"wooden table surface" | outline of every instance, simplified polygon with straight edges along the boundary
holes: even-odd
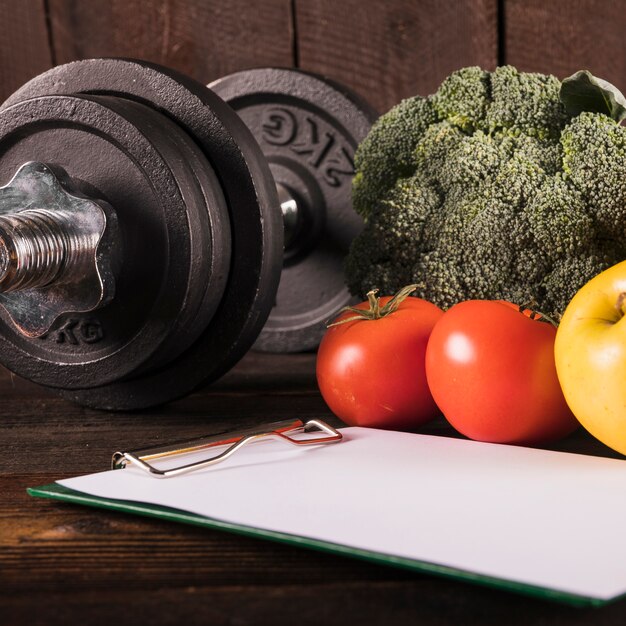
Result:
[[[278,419],[322,417],[336,424],[316,389],[313,355],[278,356],[251,353],[217,385],[157,410],[136,414],[108,414],[74,406],[0,370],[0,624],[124,624],[141,619],[147,624],[360,624],[408,624],[579,625],[626,624],[626,599],[598,609],[579,609],[463,583],[231,534],[28,497],[26,487],[49,483],[60,478],[106,469],[112,452],[122,444],[130,448]],[[607,456],[618,456],[580,431],[558,445],[558,449]],[[453,432],[442,420],[429,425],[425,432],[453,436]],[[593,538],[580,537],[581,544]]]

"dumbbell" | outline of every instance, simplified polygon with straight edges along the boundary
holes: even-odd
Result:
[[[376,117],[371,109],[353,93],[325,79],[293,70],[253,70],[232,75],[206,87],[171,70],[145,62],[116,59],[92,59],[59,66],[31,80],[0,106],[0,180],[9,181],[0,190],[0,362],[16,373],[85,406],[118,410],[145,408],[172,400],[222,376],[255,344],[262,350],[287,351],[314,348],[321,336],[324,321],[350,299],[341,276],[341,260],[361,224],[349,205],[354,150]]]

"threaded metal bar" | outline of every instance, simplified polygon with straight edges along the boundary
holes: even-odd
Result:
[[[44,209],[29,209],[20,212],[0,216],[0,292],[8,292],[20,289],[44,287],[54,281],[62,274],[70,259],[72,251],[73,230],[69,222],[62,213],[49,211]]]

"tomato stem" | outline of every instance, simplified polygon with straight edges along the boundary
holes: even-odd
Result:
[[[553,327],[558,328],[559,324],[557,319],[545,313],[538,311],[534,310],[535,303],[533,302],[528,304],[522,305],[518,305],[518,309],[520,313],[525,314],[526,310],[531,312],[527,315],[531,319],[542,322],[551,324]]]
[[[543,321],[552,325],[553,327],[558,329],[559,325],[558,321],[552,317],[547,314],[543,313],[539,313],[540,317],[534,319],[537,319],[537,321]]]
[[[367,294],[369,308],[360,308],[348,306],[341,309],[337,314],[337,317],[347,311],[354,313],[354,315],[326,325],[328,328],[339,325],[358,320],[375,320],[388,315],[396,311],[401,303],[413,292],[420,286],[415,284],[406,286],[399,291],[384,305],[380,307],[380,298],[377,297],[378,289],[370,290]]]
[[[366,294],[367,296],[370,308],[369,311],[372,315],[372,319],[380,319],[380,299],[376,297],[377,292],[378,294],[378,289],[373,289]]]

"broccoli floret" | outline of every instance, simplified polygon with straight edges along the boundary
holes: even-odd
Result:
[[[581,286],[598,274],[617,262],[620,259],[611,259],[609,254],[602,257],[594,256],[581,256],[565,258],[558,262],[546,276],[541,285],[541,289],[543,306],[548,310],[562,312]]]
[[[360,274],[362,284],[376,284],[381,291],[389,292],[390,286],[396,284],[398,280],[404,284],[410,284],[414,261],[414,239],[421,237],[423,228],[432,212],[440,205],[440,199],[434,188],[419,173],[411,177],[399,180],[396,185],[374,209],[374,214],[365,227],[367,234],[353,242],[351,253],[346,260],[349,275]],[[406,211],[406,206],[411,206],[413,211]],[[361,275],[362,269],[368,274]]]
[[[526,212],[534,238],[549,259],[555,261],[562,258],[572,257],[583,254],[594,246],[595,228],[582,194],[566,183],[561,174],[553,177],[547,177],[535,196],[530,201]]]
[[[440,119],[444,119],[468,132],[472,132],[477,128],[483,128],[488,105],[490,101],[489,94],[490,89],[489,74],[478,67],[468,67],[453,73],[444,81],[432,98],[432,103]]]
[[[559,100],[560,81],[554,76],[535,73],[523,73],[510,66],[504,66],[496,69],[491,75],[490,79],[492,101],[488,108],[487,119],[489,130],[510,129],[516,132],[537,138],[558,138],[561,130],[568,119],[565,109]]]
[[[355,164],[356,174],[353,181],[352,193],[354,207],[362,215],[366,216],[374,205],[380,200],[399,177],[411,175],[415,170],[415,149],[423,134],[437,119],[430,100],[419,97],[415,97],[403,101],[382,117],[373,125],[368,135],[359,146],[355,156]]]
[[[533,303],[537,309],[558,318],[575,292],[593,276],[626,256],[626,129],[602,113],[567,114],[559,98],[560,81],[552,76],[522,73],[509,66],[488,73],[476,68],[467,68],[451,74],[431,98],[406,100],[380,119],[357,152],[353,205],[366,221],[365,230],[355,239],[345,265],[349,289],[360,297],[375,286],[389,294],[412,282],[419,286],[415,294],[446,308],[468,298],[507,299],[522,304]]]
[[[563,168],[568,178],[568,182],[581,193],[600,234],[609,238],[613,237],[615,233],[624,233],[626,228],[626,130],[604,114],[583,112],[573,120],[563,131],[562,140],[564,153]]]

